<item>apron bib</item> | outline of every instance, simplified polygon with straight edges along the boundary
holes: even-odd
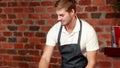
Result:
[[[78,43],[76,44],[69,44],[63,45],[61,46],[60,40],[62,28],[62,27],[61,25],[58,37],[58,44],[57,42],[58,46],[58,47],[62,57],[62,61],[61,68],[85,68],[88,62],[86,57],[84,57],[84,55],[82,53],[80,46],[81,35],[82,29],[82,23],[80,20],[80,29],[78,39]]]

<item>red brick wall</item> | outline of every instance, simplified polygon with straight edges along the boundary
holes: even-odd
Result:
[[[55,23],[56,19],[55,10],[53,7],[54,4],[56,0],[0,0],[0,68],[38,68],[38,64],[41,56],[43,47],[44,47],[46,34],[50,27]],[[77,9],[78,13],[77,14],[79,18],[82,18],[86,20],[92,25],[93,25],[97,33],[99,41],[100,47],[103,48],[101,47],[111,46],[111,26],[117,24],[115,23],[120,22],[119,20],[120,16],[120,13],[115,13],[115,8],[110,5],[116,1],[114,0],[77,0],[78,4]],[[97,58],[97,67],[95,68],[117,68],[119,67],[120,59],[118,58],[114,58],[105,56],[103,53],[104,52],[99,51]],[[50,68],[59,68],[61,62],[60,60],[60,56],[58,51],[56,47],[50,64]]]

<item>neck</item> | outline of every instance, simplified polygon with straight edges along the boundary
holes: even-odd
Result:
[[[73,17],[73,18],[69,24],[65,26],[66,29],[68,33],[72,33],[73,30],[76,24],[76,17]]]

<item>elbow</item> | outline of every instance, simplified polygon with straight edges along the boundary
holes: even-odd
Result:
[[[95,61],[92,61],[88,62],[88,63],[86,67],[87,68],[95,68],[96,62]]]

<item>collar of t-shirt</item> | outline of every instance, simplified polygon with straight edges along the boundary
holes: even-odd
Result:
[[[76,23],[74,30],[73,28],[73,32],[70,34],[73,34],[77,32],[79,32],[80,28],[80,23],[78,17]],[[66,30],[64,26],[63,27],[63,31],[62,29],[63,33],[69,34]]]

